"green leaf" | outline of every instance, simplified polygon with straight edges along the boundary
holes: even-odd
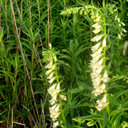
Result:
[[[119,106],[120,105],[116,99],[115,98],[115,97],[109,94],[108,93],[107,97],[111,103],[117,106]]]
[[[103,123],[104,127],[105,127],[108,121],[109,116],[107,111],[105,109],[103,112],[103,119],[104,117]]]
[[[83,88],[89,90],[90,90],[94,89],[87,84],[81,81],[78,81],[77,84],[78,86],[82,86]]]
[[[73,120],[80,123],[83,123],[87,120],[95,120],[93,119],[99,120],[103,120],[103,116],[101,115],[95,114],[93,115],[85,116],[81,117],[77,117],[72,119]]]
[[[126,93],[128,93],[128,90],[123,90],[125,91],[121,91],[115,94],[114,95],[115,99],[116,98]]]
[[[124,113],[118,110],[117,110],[115,111],[114,111],[111,113],[112,117],[110,122],[111,124],[115,123],[115,126],[117,122],[118,123],[120,121],[115,122],[117,119],[118,121],[118,117],[119,119],[122,115]]]
[[[71,93],[78,93],[84,90],[79,88],[75,88],[71,90]]]

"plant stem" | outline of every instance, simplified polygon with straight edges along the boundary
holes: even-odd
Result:
[[[48,24],[48,50],[49,48],[50,37],[49,34],[49,0],[47,0],[47,4],[48,12],[48,22],[47,20]]]

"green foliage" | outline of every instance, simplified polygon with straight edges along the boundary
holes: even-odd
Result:
[[[127,0],[120,0],[116,1],[110,0],[86,0],[49,0],[49,16],[50,20],[49,25],[49,36],[50,42],[48,42],[48,8],[47,1],[39,0],[31,1],[29,0],[1,0],[0,5],[0,126],[9,128],[13,126],[14,128],[23,127],[24,123],[26,127],[42,128],[53,127],[53,122],[50,117],[49,108],[50,106],[49,101],[50,97],[47,90],[49,86],[45,67],[51,59],[57,60],[57,73],[58,77],[61,81],[61,94],[66,96],[66,101],[60,100],[59,95],[57,104],[61,103],[62,106],[60,112],[60,116],[58,117],[59,127],[76,128],[100,127],[103,128],[128,128],[128,113],[127,115],[128,107],[128,62],[127,42],[128,38],[126,30],[128,31],[128,7],[127,9],[128,4]],[[106,36],[107,41],[106,54],[106,62],[108,73],[110,78],[107,85],[107,98],[109,102],[109,107],[99,112],[95,107],[96,105],[96,98],[92,95],[93,85],[90,75],[91,71],[90,67],[91,53],[91,49],[95,44],[95,42],[90,42],[94,35],[92,26],[94,22],[91,17],[92,13],[96,14],[97,10],[100,14],[102,19],[106,19],[106,23],[102,23],[102,27],[106,26]],[[10,1],[12,1],[15,18],[12,15],[12,7]],[[49,49],[48,44],[52,44],[53,48]],[[16,27],[14,24],[14,19],[16,22]],[[103,98],[100,95],[98,99]]]

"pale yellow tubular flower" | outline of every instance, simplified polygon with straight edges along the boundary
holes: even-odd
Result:
[[[120,22],[120,20],[121,19],[117,18],[117,21]]]
[[[102,51],[102,47],[97,50],[99,51],[97,51],[90,55],[93,57],[97,57]]]
[[[127,32],[123,27],[123,32],[127,33],[125,32]]]
[[[53,64],[53,63],[52,59],[45,67],[45,68],[49,69],[52,68]]]
[[[100,95],[103,93],[103,88],[102,90],[99,86],[98,89],[97,87],[95,91]]]
[[[60,90],[60,83],[58,83],[56,87],[56,89]]]
[[[121,35],[119,34],[118,33],[118,38],[121,39]]]
[[[122,25],[125,26],[125,23],[121,22]]]
[[[50,116],[54,122],[55,121],[56,121],[60,113],[59,110],[60,105],[54,104],[56,105],[53,105],[50,109],[49,107],[50,112]]]
[[[106,69],[103,75],[102,80],[103,82],[107,82],[109,80],[108,75]]]
[[[58,112],[59,110],[60,105],[56,104],[49,108],[51,110],[49,111],[53,111]]]
[[[95,79],[94,80],[95,82],[100,81],[101,81],[101,76],[100,75]]]
[[[55,98],[55,96],[50,100],[50,104],[53,105],[57,102],[57,94]]]
[[[61,91],[57,90],[53,90],[53,92],[51,92],[51,97],[54,99],[52,100],[57,99],[58,93]]]
[[[91,60],[90,67],[91,65],[92,70],[95,70],[100,67],[96,64],[97,62],[98,61]],[[97,68],[97,66],[98,66],[98,67]]]
[[[53,98],[55,94],[56,95],[62,90],[59,89],[55,89],[53,93],[51,95]]]
[[[58,112],[60,107],[60,105],[57,105],[55,109],[54,108],[55,112]]]
[[[97,23],[96,23],[91,26],[95,28],[96,28],[96,26],[100,25]]]
[[[95,28],[97,31],[97,29],[101,29],[103,27],[101,25],[97,25]]]
[[[99,48],[97,52],[94,53],[96,54],[100,54],[102,52],[102,48],[103,47]]]
[[[97,35],[96,42],[98,42],[103,36],[104,35],[99,35],[98,37]]]
[[[103,107],[100,103],[97,107],[96,105],[97,110],[100,111],[104,108]]]
[[[61,99],[66,101],[66,96],[64,95],[60,95]]]
[[[102,43],[97,43],[96,45],[92,46],[92,51],[95,52],[98,50],[101,44]]]
[[[46,73],[47,76],[55,69],[56,65],[54,64],[51,69],[47,70]]]
[[[93,57],[93,61],[97,62],[100,58],[101,56],[101,54],[100,54],[95,57]]]
[[[103,58],[101,59],[95,64],[98,69],[101,65],[102,65],[103,61]]]
[[[102,30],[98,29],[94,29],[96,30],[93,30],[93,33],[97,34]]]
[[[90,74],[92,79],[96,78],[95,77],[95,74],[93,73]]]
[[[96,29],[101,29],[102,27],[100,24],[96,23],[91,26],[94,27]]]
[[[49,84],[53,83],[53,82],[56,78],[56,76],[55,76],[47,82],[51,83]]]
[[[49,108],[50,111],[55,110],[55,109],[57,106],[57,104],[56,104]]]
[[[58,111],[54,111],[54,118],[57,119],[58,118],[60,114],[59,109]]]
[[[96,73],[100,74],[103,68],[103,66],[102,66],[96,70]]]
[[[53,121],[57,121],[57,119],[60,114],[58,111],[58,113],[54,111],[50,113],[50,117],[51,117]]]
[[[95,89],[100,85],[101,80],[98,78],[100,77],[96,78],[95,78],[91,81],[93,81],[93,85]]]
[[[99,91],[95,90],[91,93],[93,94],[97,97],[99,95],[100,95]]]
[[[91,40],[92,42],[96,42],[96,40],[97,36],[93,37]]]
[[[50,92],[50,95],[54,98],[55,96],[56,98],[58,94],[61,90],[60,89],[60,84],[59,82],[56,86],[56,88],[50,90],[49,94]]]
[[[46,78],[48,79],[52,79],[52,78],[54,74],[53,72]]]
[[[103,84],[99,87],[99,91],[102,95],[103,92],[105,92],[105,86],[106,88],[105,84]]]
[[[99,66],[96,61],[91,61],[92,63],[90,65],[93,71],[95,72],[97,68],[100,68],[100,64]]]
[[[93,82],[93,86],[96,90],[100,84],[100,81],[96,81],[98,82]]]
[[[103,41],[102,47],[106,47],[106,38],[104,38]]]
[[[53,128],[55,128],[59,125],[58,120],[57,122],[53,122]]]
[[[94,71],[95,72],[91,73],[91,78],[94,79],[100,75],[98,74]]]
[[[104,36],[102,35],[97,35],[90,40],[93,42],[97,42]]]
[[[103,107],[107,107],[108,103],[107,102],[107,98],[106,93],[102,99],[97,101],[97,104],[102,106]]]
[[[53,98],[57,98],[58,93],[62,90],[58,89],[54,89],[51,93],[51,95]]]
[[[102,105],[105,107],[107,107],[108,103],[107,102],[107,98],[106,93],[101,101]]]
[[[50,87],[49,88],[48,90],[49,94],[56,88],[57,84],[56,83],[54,84]]]
[[[95,22],[99,22],[101,18],[99,15],[94,21]]]
[[[102,88],[104,90],[106,86],[104,83],[99,87]]]
[[[122,31],[120,34],[121,35],[123,35]]]

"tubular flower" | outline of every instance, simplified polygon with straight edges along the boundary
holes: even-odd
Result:
[[[107,107],[108,103],[107,102],[106,93],[103,98],[104,99],[98,100],[97,99],[97,104],[99,104],[95,107],[99,110],[97,111],[101,111],[103,108]]]
[[[95,22],[99,22],[101,19],[101,17],[99,16],[93,21]]]
[[[97,42],[104,36],[102,35],[97,35],[99,36],[96,36],[90,40],[93,42]]]
[[[60,113],[59,110],[60,105],[55,104],[55,105],[48,109],[50,109],[50,117],[54,120],[52,121],[56,121]]]
[[[108,77],[108,76],[106,69],[103,75],[102,81],[106,83],[107,82],[109,78]]]
[[[96,52],[100,46],[101,44],[102,43],[98,43],[94,46],[92,46],[92,52]]]
[[[106,47],[106,38],[104,38],[103,41],[102,47]]]
[[[97,34],[98,33],[102,30],[98,29],[95,29],[94,31],[93,29],[93,33]]]
[[[58,121],[53,123],[53,128],[55,128],[59,125]]]

